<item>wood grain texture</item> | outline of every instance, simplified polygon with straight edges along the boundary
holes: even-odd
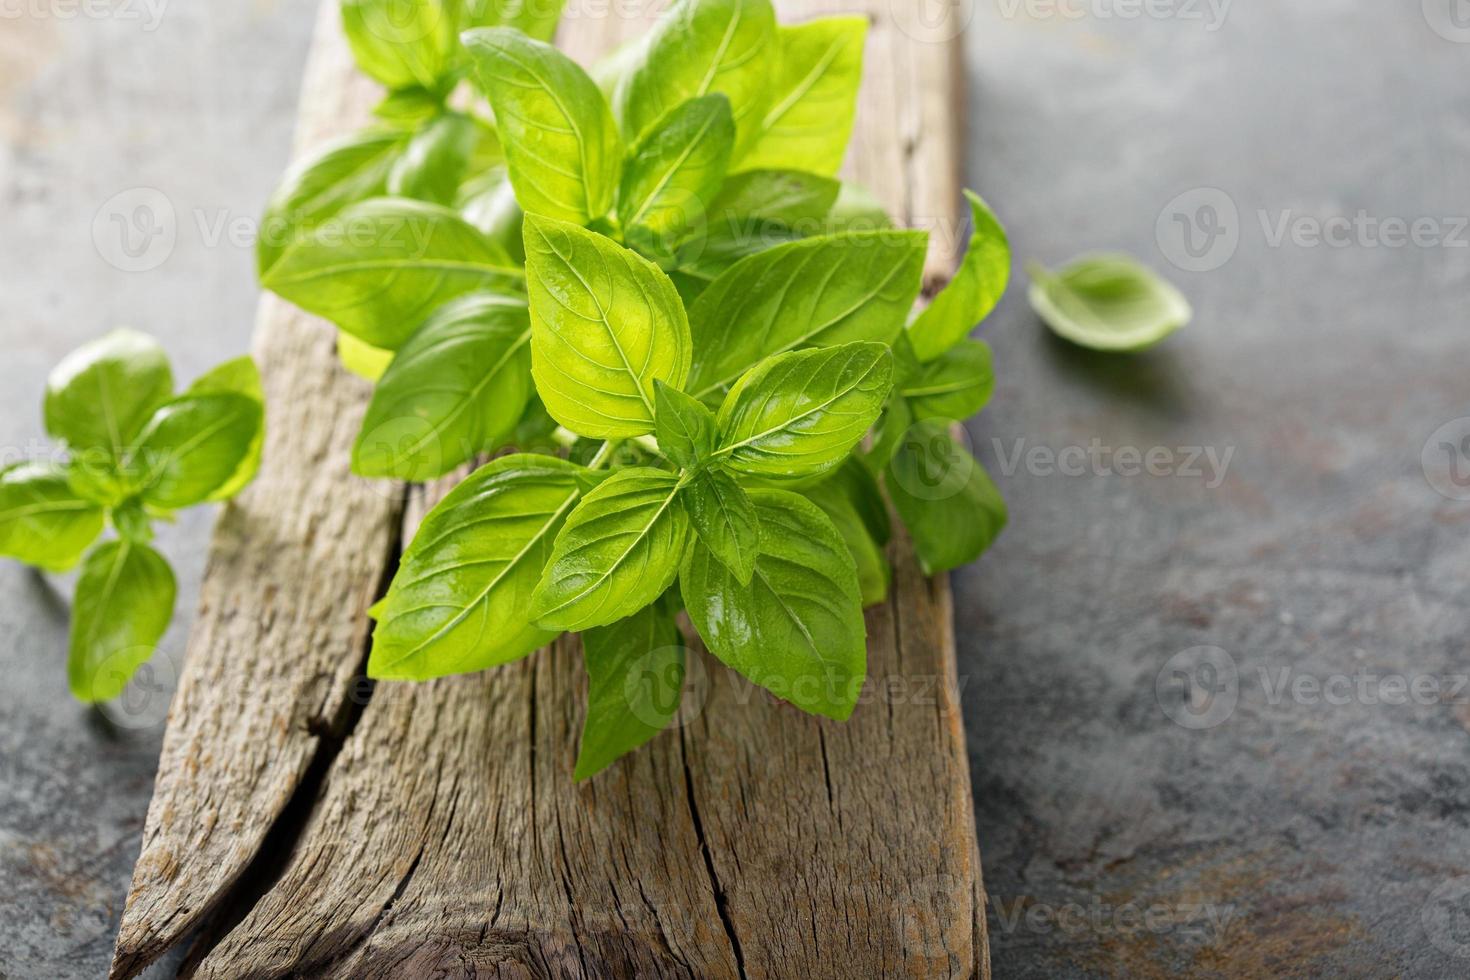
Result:
[[[770,697],[697,651],[679,725],[585,786],[570,782],[586,690],[578,643],[569,638],[522,662],[478,675],[418,685],[380,684],[327,769],[282,871],[258,899],[208,932],[186,970],[203,977],[637,976],[746,977],[988,976],[982,887],[956,681],[949,584],[924,579],[901,541],[894,546],[895,584],[889,603],[868,611],[870,675],[862,706],[845,725],[810,717]],[[166,755],[114,971],[121,976],[175,941],[209,909],[240,902],[229,889],[300,781],[317,745],[308,726],[252,735],[257,773],[220,780],[197,757],[235,751],[248,698],[227,704],[217,693],[211,722],[177,708],[169,739],[194,748]],[[850,173],[902,220],[934,231],[930,286],[943,281],[957,258],[959,73],[954,23],[922,23],[905,2],[781,3],[782,19],[858,9],[873,19]],[[334,686],[340,702],[360,661],[365,600],[374,582],[348,600],[313,607],[318,630],[331,623],[348,643],[311,650],[323,663],[306,669],[300,648],[262,642],[232,659],[272,662],[231,669],[290,674],[302,689],[273,688],[270,710],[304,713],[307,677]],[[325,12],[303,108],[302,143],[356,124],[369,96],[349,68],[334,17]],[[298,573],[271,551],[250,563],[215,561],[185,679],[216,677],[225,651],[207,623],[214,589],[250,595]],[[333,374],[329,331],[268,302],[260,335],[320,376]],[[644,26],[641,20],[584,13],[568,19],[562,45],[585,63]],[[358,403],[349,404],[330,428],[331,472],[298,473],[299,487],[343,483]],[[358,549],[354,576],[380,574],[392,540],[369,526],[335,546]],[[227,805],[231,814],[255,807],[225,848],[193,830]],[[448,485],[414,492],[403,534]],[[234,555],[258,547],[225,524],[216,549]],[[392,520],[391,494],[357,503]],[[222,800],[239,780],[271,788]],[[276,483],[277,504],[302,498]],[[281,739],[301,743],[282,765]]]

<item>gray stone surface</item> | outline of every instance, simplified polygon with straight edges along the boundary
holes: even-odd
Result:
[[[1470,212],[1470,104],[1463,89],[1470,48],[1434,4],[1343,4],[1153,5],[1163,16],[1120,17],[1127,3],[1068,0],[1076,20],[1041,0],[970,3],[970,180],[1008,221],[1018,255],[1054,264],[1090,248],[1125,248],[1164,269],[1196,302],[1197,322],[1159,348],[1138,357],[1095,357],[1050,338],[1015,290],[986,328],[1002,376],[994,405],[970,429],[1012,505],[1012,527],[983,563],[956,576],[961,668],[997,976],[1467,975],[1470,955],[1470,767],[1467,763],[1470,505],[1435,492],[1420,456],[1432,432],[1470,413],[1466,311],[1470,236],[1454,218]],[[249,248],[229,241],[230,219],[252,219],[284,163],[312,11],[301,4],[167,4],[116,5],[108,17],[62,17],[65,4],[15,4],[0,10],[0,267],[5,270],[0,316],[0,449],[35,453],[44,373],[69,348],[115,324],[132,324],[160,336],[185,379],[247,347],[256,293]],[[66,580],[0,567],[0,978],[98,977],[104,970],[152,784],[163,696],[139,700],[117,725],[73,705],[64,686]],[[1215,473],[1127,476],[1128,458],[1084,460],[1085,476],[1059,474],[1045,454],[1096,446],[1175,449],[1176,472],[1195,446],[1230,460],[1216,486]],[[164,649],[182,651],[212,515],[198,510],[160,536],[180,575],[179,616]],[[118,250],[115,195],[140,187],[162,194],[174,211],[175,240],[134,237],[136,258]],[[1362,211],[1373,220],[1427,218],[1419,244],[1391,248],[1392,228],[1350,228],[1344,246],[1311,245],[1302,230]],[[1181,249],[1175,213],[1195,222],[1197,260]],[[1202,238],[1200,204],[1215,204],[1223,235]],[[1453,460],[1437,447],[1429,473],[1442,485]],[[1300,238],[1273,244],[1283,217]]]

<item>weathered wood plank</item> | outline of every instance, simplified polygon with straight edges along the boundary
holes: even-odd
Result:
[[[200,976],[761,976],[988,976],[980,870],[956,686],[948,584],[925,580],[899,544],[893,599],[868,613],[871,676],[863,705],[847,725],[821,721],[776,702],[701,653],[696,656],[683,724],[582,788],[570,783],[585,684],[574,639],[505,669],[423,685],[380,685],[336,756],[281,877],[225,935],[208,937],[191,966]],[[952,20],[923,25],[903,3],[806,1],[781,5],[783,18],[837,10],[865,10],[874,20],[850,173],[907,222],[936,230],[930,279],[942,279],[956,258],[958,64]],[[196,866],[220,860],[219,849],[181,853],[159,810],[204,813],[228,787],[195,769],[161,780],[143,856],[165,852],[184,869],[169,879],[141,868],[119,946],[119,973],[167,946],[225,896],[233,876],[215,873],[202,888]],[[302,118],[303,141],[357,122],[367,97],[346,62],[334,16],[324,13]],[[637,19],[582,13],[568,21],[563,44],[585,61],[643,26]],[[330,332],[297,315],[262,327],[262,343],[282,344],[286,329],[318,339],[316,371],[330,374]],[[347,676],[360,664],[361,636],[355,646],[317,652]],[[321,606],[317,615],[343,628],[361,621],[361,606]],[[362,559],[381,571],[387,537],[361,536]],[[234,876],[260,845],[259,820],[247,823]],[[187,671],[221,653],[197,632]],[[279,582],[282,569],[262,565],[230,572]],[[406,533],[441,488],[415,496]],[[270,771],[288,798],[302,773]],[[280,691],[275,710],[303,702],[295,692]],[[232,744],[233,732],[212,742],[195,733],[194,746]],[[322,104],[331,104],[332,124],[315,128]],[[264,644],[253,656],[271,661],[281,654]],[[311,757],[311,737],[303,731],[302,759]],[[268,303],[262,317],[281,317],[283,309]]]

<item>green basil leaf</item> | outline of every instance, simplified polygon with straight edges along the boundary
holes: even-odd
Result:
[[[491,103],[516,197],[525,211],[584,224],[607,214],[611,209],[621,170],[623,149],[616,124],[602,92],[576,63],[554,48],[507,28],[485,28],[465,32],[465,42],[474,63],[480,87]]]
[[[967,336],[973,327],[991,313],[1002,297],[1009,281],[1011,253],[1005,230],[987,204],[976,194],[967,190],[965,194],[971,205],[973,230],[966,254],[959,269],[951,281],[909,327],[908,336],[919,359],[925,362],[932,361]]]
[[[843,162],[855,118],[857,93],[862,79],[863,50],[869,22],[864,15],[823,18],[777,30],[778,64],[770,86],[771,104],[760,119],[753,145],[739,163],[742,168],[762,168],[798,165],[804,170],[828,176],[835,174]]]
[[[675,576],[688,533],[688,519],[683,508],[674,501],[682,483],[676,474],[648,468],[631,468],[618,471],[585,496],[567,520],[531,601],[531,619],[543,628],[578,631],[613,623],[652,603],[668,588]]]
[[[775,62],[775,13],[769,0],[678,0],[645,37],[614,91],[614,102],[625,133],[630,141],[640,136],[671,109],[687,100],[716,92],[728,96],[737,130],[736,159],[756,134],[761,115],[769,101],[767,90]]]
[[[101,544],[87,555],[77,583],[73,605],[68,666],[69,686],[75,698],[84,703],[102,702],[119,696],[137,669],[151,658],[172,616],[176,592],[175,578],[165,559],[147,545],[138,541],[116,540]]]
[[[666,728],[678,711],[684,682],[686,653],[675,619],[658,602],[614,624],[585,631],[581,636],[588,679],[587,709],[574,775],[577,782],[596,775],[622,756],[643,745]]]
[[[879,543],[874,537],[839,475],[802,491],[803,496],[823,510],[846,543],[853,560],[863,605],[869,606],[884,602],[891,582],[891,568]],[[837,474],[848,470],[845,465]]]
[[[656,266],[603,236],[569,223],[528,214],[524,223],[532,330],[533,370],[538,391],[548,410],[560,423],[579,435],[595,438],[621,438],[649,433],[654,429],[653,384],[656,379],[681,389],[689,373],[691,343],[687,317],[673,284]]]
[[[696,469],[716,448],[718,429],[714,414],[704,405],[690,396],[659,381],[655,381],[655,430],[661,452],[672,462],[685,469]]]
[[[951,421],[963,421],[981,410],[990,399],[995,383],[990,346],[982,341],[964,339],[906,379],[900,387],[900,394],[907,399],[915,419],[935,418]]]
[[[395,354],[393,350],[372,346],[345,331],[339,330],[337,338],[337,353],[340,362],[348,371],[371,382],[379,380],[386,371]]]
[[[475,671],[516,660],[550,642],[557,634],[534,628],[529,617],[530,598],[562,526],[593,478],[584,468],[549,456],[515,455],[499,458],[473,472],[428,513],[404,554],[387,596],[376,608],[377,618],[368,665],[369,677],[393,680],[422,680]]]
[[[246,466],[262,424],[263,415],[261,402],[241,394],[186,394],[161,407],[150,420],[124,466],[145,503],[165,509],[177,509],[205,501],[235,480],[238,473]]]
[[[761,521],[761,550],[750,584],[744,585],[699,541],[692,546],[680,572],[681,592],[692,621],[714,656],[750,680],[807,711],[840,720],[848,718],[855,707],[866,671],[865,629],[858,582],[847,545],[822,510],[798,495],[787,491],[761,490],[749,493]]]
[[[1003,498],[979,462],[951,439],[946,421],[930,420],[917,423],[908,430],[889,466],[884,479],[890,498],[912,537],[916,553],[926,574],[935,574],[965,565],[979,557],[1001,533],[1009,517]]]
[[[441,476],[480,453],[498,449],[517,426],[530,394],[530,323],[525,301],[488,294],[469,294],[441,307],[400,349],[375,390],[353,452],[353,470],[360,475],[423,482]]]
[[[842,465],[824,479],[822,485],[840,491],[846,498],[860,518],[873,541],[880,546],[886,545],[891,537],[891,524],[887,504],[875,475],[866,467],[858,456],[854,455],[847,458]]]
[[[393,162],[387,178],[387,192],[394,196],[411,198],[448,206],[454,204],[460,187],[481,138],[481,125],[468,115],[450,112],[429,122],[415,134]]]
[[[201,376],[189,387],[187,394],[201,395],[222,394],[236,394],[250,399],[261,406],[262,418],[254,437],[234,474],[207,498],[210,502],[230,499],[252,481],[258,471],[262,455],[265,430],[264,419],[264,393],[258,369],[252,358],[247,355],[223,363]]]
[[[120,460],[155,410],[172,397],[173,375],[163,350],[152,338],[132,330],[118,329],[71,352],[52,370],[48,378],[44,406],[46,432],[78,451],[99,450]]]
[[[691,525],[706,548],[731,571],[742,585],[749,585],[760,546],[760,529],[759,518],[749,497],[729,473],[717,469],[700,472],[694,476],[681,492],[680,499],[689,517]]]
[[[626,160],[616,211],[629,241],[658,255],[672,254],[673,245],[704,219],[706,206],[721,184],[732,153],[735,131],[728,98],[716,93],[691,100],[671,110],[644,135]]]
[[[503,291],[520,289],[524,275],[501,250],[449,208],[404,199],[373,199],[351,206],[288,250],[263,277],[262,285],[305,310],[323,317],[373,346],[396,350],[433,310],[449,300],[472,291]]]
[[[541,41],[550,41],[554,35],[567,0],[466,0],[463,21],[464,28],[504,26],[517,29],[529,36]]]
[[[58,466],[29,462],[0,471],[0,554],[49,571],[63,571],[74,566],[102,530],[103,510],[97,503],[80,495],[69,485],[66,473]]]
[[[752,170],[729,177],[708,207],[704,225],[678,248],[674,263],[684,274],[712,281],[740,259],[778,245],[829,231],[827,217],[838,197],[840,183],[830,178],[789,170]]]
[[[858,341],[890,342],[900,333],[920,289],[927,242],[923,232],[886,231],[813,238],[778,246],[741,260],[715,281],[690,308],[689,317],[696,355],[686,389],[702,400],[714,398],[752,366],[769,356],[800,348]]]
[[[1083,347],[1101,351],[1137,351],[1153,346],[1189,322],[1193,311],[1182,293],[1156,273],[1128,255],[1104,253],[1081,257],[1054,274],[1032,263],[1027,268],[1033,282],[1028,295],[1033,309],[1056,334]]]
[[[459,54],[457,38],[458,10],[454,0],[341,0],[342,22],[351,52],[362,71],[391,89],[402,89],[417,86],[434,91],[442,91],[450,77]]]
[[[387,126],[407,134],[416,132],[429,123],[444,111],[444,101],[439,95],[426,89],[416,86],[390,92],[372,110],[373,115]],[[375,192],[364,196],[377,196]]]
[[[522,224],[524,214],[515,198],[515,193],[503,166],[498,166],[466,182],[461,188],[458,207],[465,219],[481,231],[498,247],[505,251],[515,263],[523,265],[525,260]]]
[[[892,388],[892,354],[881,343],[852,343],[835,347],[792,352],[769,358],[740,379],[728,395],[718,414],[721,443],[714,458],[741,472],[765,477],[789,477],[815,474],[839,465],[877,419]]]
[[[875,428],[873,438],[867,452],[861,456],[862,464],[875,476],[883,472],[897,451],[900,444],[914,421],[911,409],[904,398],[891,398]]]

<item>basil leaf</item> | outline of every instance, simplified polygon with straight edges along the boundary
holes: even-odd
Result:
[[[528,617],[530,598],[558,533],[593,476],[574,464],[548,456],[514,455],[497,459],[476,470],[428,513],[405,553],[386,597],[379,605],[368,666],[370,677],[393,680],[422,680],[475,671],[521,658],[549,642],[556,634],[535,628]]]
[[[890,342],[900,333],[920,289],[927,241],[923,232],[885,231],[814,238],[781,245],[741,260],[718,278],[690,307],[689,317],[696,355],[686,389],[702,400],[711,399],[763,358],[802,347],[831,345],[852,341]]]
[[[574,775],[577,782],[596,775],[619,758],[646,743],[667,727],[678,711],[684,682],[686,653],[675,619],[659,604],[651,605],[616,623],[584,632],[581,636],[588,679],[587,709]]]
[[[946,421],[930,420],[915,424],[904,437],[886,473],[885,483],[894,505],[908,529],[924,573],[935,574],[965,565],[979,557],[1003,530],[1009,516],[1002,496],[978,461],[950,438]]]
[[[247,462],[262,424],[262,403],[240,394],[185,394],[160,408],[140,435],[138,445],[123,464],[145,503],[161,508],[177,509],[204,501],[234,481]]]
[[[523,265],[525,257],[522,227],[523,215],[503,166],[493,169],[468,181],[461,188],[458,207],[465,219],[480,230],[499,248],[505,251],[515,263]]]
[[[854,455],[847,458],[842,465],[825,478],[820,485],[840,491],[852,506],[873,541],[880,546],[886,545],[891,537],[891,525],[887,504],[875,475],[865,466],[860,458]]]
[[[875,476],[881,473],[888,465],[914,420],[907,401],[902,398],[891,398],[874,429],[873,438],[867,452],[861,456],[862,464]]]
[[[1003,295],[1009,280],[1011,253],[1005,230],[987,204],[976,194],[967,190],[965,194],[971,204],[973,231],[965,257],[953,279],[909,327],[908,336],[919,359],[924,362],[932,361],[968,335],[972,328],[993,310]]]
[[[852,557],[859,584],[860,593],[864,607],[884,602],[891,580],[891,568],[879,544],[874,538],[840,478],[835,477],[803,490],[802,495],[823,510],[844,540]]]
[[[385,193],[389,172],[407,140],[403,133],[378,129],[363,131],[330,143],[292,165],[268,201],[262,219],[256,247],[258,272],[263,276],[289,246],[349,205]]]
[[[838,196],[840,183],[830,178],[789,170],[753,170],[729,177],[709,205],[704,226],[678,249],[675,263],[688,274],[712,280],[742,258],[781,244],[828,231],[827,216]]]
[[[579,435],[597,438],[618,438],[646,434],[654,429],[653,384],[656,379],[681,389],[688,375],[691,353],[690,331],[683,306],[671,282],[656,266],[603,236],[568,223],[528,214],[524,223],[532,331],[533,369],[537,388],[548,410],[560,423]]]
[[[391,350],[373,346],[345,331],[339,330],[337,338],[337,352],[339,360],[348,371],[369,381],[375,382],[380,379],[393,359],[395,352]]]
[[[542,41],[550,41],[554,35],[567,0],[466,0],[462,21],[465,28],[500,26],[514,28],[533,38]]]
[[[658,255],[672,255],[672,247],[690,228],[703,220],[706,205],[719,187],[729,163],[735,136],[734,123],[727,97],[717,94],[693,99],[671,110],[644,135],[626,161],[616,210],[629,242]]]
[[[596,85],[575,62],[551,46],[529,38],[507,27],[470,30],[464,35],[480,87],[491,103],[516,197],[525,211],[584,224],[609,213],[620,174],[623,148],[607,102]]]
[[[659,381],[655,381],[655,430],[661,452],[672,462],[685,469],[696,469],[715,449],[718,435],[716,418],[708,408],[692,397]]]
[[[342,23],[352,53],[362,71],[393,90],[418,86],[435,91],[443,89],[458,56],[456,4],[451,0],[341,0]]]
[[[858,583],[847,546],[824,512],[800,496],[787,491],[761,490],[749,493],[761,521],[761,550],[750,584],[744,585],[699,541],[693,545],[680,571],[681,591],[691,619],[713,654],[749,680],[807,711],[840,720],[848,718],[855,707],[866,671],[865,629]]]
[[[262,415],[260,422],[241,462],[231,477],[217,488],[207,499],[212,502],[230,499],[252,481],[258,471],[262,455],[265,430],[264,419],[264,393],[257,366],[249,356],[243,356],[223,363],[201,376],[189,387],[187,394],[201,395],[222,394],[235,394],[248,398],[261,407]]]
[[[454,204],[459,188],[480,140],[482,126],[469,116],[453,112],[444,114],[429,122],[415,134],[392,164],[387,180],[387,192],[394,196],[412,198],[446,206]]]
[[[429,123],[444,111],[444,100],[437,94],[418,86],[389,92],[372,110],[374,116],[388,126],[408,134],[416,132]]]
[[[73,604],[68,665],[68,682],[73,695],[84,704],[109,700],[120,695],[137,669],[151,658],[172,616],[176,592],[175,578],[165,559],[147,545],[139,541],[119,540],[105,542],[90,552],[83,564]]]
[[[782,167],[797,163],[805,170],[828,176],[835,174],[842,163],[853,128],[857,95],[862,78],[863,50],[868,27],[867,17],[843,16],[824,18],[777,30],[778,65],[770,85],[771,104],[761,117],[751,150],[739,161],[742,168]]]
[[[102,531],[103,511],[98,504],[79,495],[69,484],[65,471],[51,464],[30,463],[15,466],[0,472],[0,554],[49,571],[63,571],[75,565],[85,550]]]
[[[906,398],[916,420],[934,418],[959,422],[979,412],[990,399],[995,383],[990,346],[982,341],[963,339],[937,359],[921,367],[917,373],[907,378],[900,387],[900,393]]]
[[[441,307],[403,346],[376,387],[353,452],[353,470],[360,475],[422,482],[441,476],[479,453],[498,449],[520,420],[530,394],[530,324],[525,302],[488,294],[469,294]]]
[[[628,468],[615,473],[585,496],[568,518],[531,601],[531,619],[543,628],[578,631],[615,622],[654,602],[668,587],[675,577],[688,532],[688,517],[675,500],[682,483],[677,475],[649,468]]]
[[[1153,346],[1189,322],[1192,317],[1191,305],[1176,288],[1128,255],[1098,254],[1079,258],[1054,274],[1032,263],[1027,269],[1033,281],[1029,294],[1031,305],[1041,319],[1058,335],[1081,346],[1100,351],[1137,351]]]
[[[262,278],[262,285],[305,310],[323,317],[375,347],[397,349],[434,308],[469,291],[509,291],[520,287],[524,276],[501,250],[449,208],[403,199],[372,199],[352,206],[287,251]]]
[[[653,27],[615,88],[614,103],[629,141],[636,139],[674,107],[692,98],[718,92],[728,96],[737,130],[736,159],[755,135],[761,114],[768,102],[767,88],[774,65],[775,13],[769,0],[678,0]]]
[[[892,387],[892,356],[885,345],[877,343],[854,343],[830,348],[792,352],[767,359],[740,379],[727,397],[718,414],[721,442],[714,458],[739,471],[757,476],[786,477],[810,475],[838,465],[864,436],[880,413]]]
[[[749,497],[729,473],[717,469],[697,473],[681,492],[680,499],[689,517],[691,525],[707,549],[732,572],[742,586],[750,583],[760,546],[760,531],[759,518]]]
[[[46,432],[78,451],[102,450],[113,459],[120,459],[156,409],[172,397],[173,377],[164,351],[152,338],[132,330],[119,329],[86,344],[67,355],[48,375],[44,406]]]

